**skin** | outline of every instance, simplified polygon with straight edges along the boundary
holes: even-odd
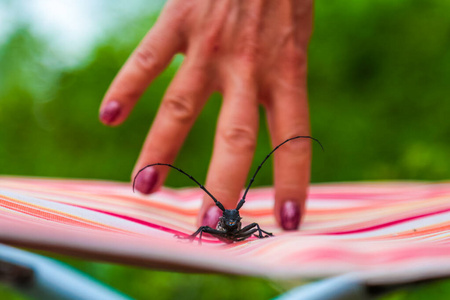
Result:
[[[147,137],[132,176],[146,165],[154,163],[172,163],[194,122],[211,93],[217,91],[223,94],[223,102],[218,120],[212,157],[205,186],[227,209],[235,208],[247,179],[257,141],[258,122],[258,106],[262,105],[265,109],[272,142],[274,146],[293,136],[310,134],[306,84],[307,47],[312,29],[312,0],[169,0],[156,23],[129,58],[112,83],[103,100],[100,110],[100,118],[103,123],[113,126],[121,124],[127,117],[144,90],[167,66],[176,53],[185,53],[185,59],[165,94]],[[281,227],[288,230],[297,229],[303,213],[309,180],[311,153],[309,140],[293,140],[278,150],[274,157],[275,204],[274,214]],[[199,215],[198,224],[213,226],[220,215],[212,200],[206,194]],[[160,189],[170,168],[154,167],[151,189],[137,189],[149,193]]]

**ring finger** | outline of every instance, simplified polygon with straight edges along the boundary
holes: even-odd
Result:
[[[310,174],[311,141],[304,139],[297,139],[288,142],[277,150],[274,156],[274,174],[275,196],[275,205],[274,212],[277,220],[283,229],[288,230],[293,230],[297,229],[301,221],[304,210],[306,197]],[[280,85],[273,92],[273,98],[268,105],[267,110],[267,117],[273,145],[274,147],[289,138],[296,136],[305,136],[309,135],[309,119],[306,89],[297,87],[304,85]]]

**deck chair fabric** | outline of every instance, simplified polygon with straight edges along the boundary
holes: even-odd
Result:
[[[273,188],[259,188],[251,190],[241,211],[244,225],[257,221],[264,230],[274,233],[275,237],[260,239],[253,237],[243,242],[226,244],[212,237],[204,236],[202,245],[177,239],[174,234],[190,234],[196,230],[196,217],[204,192],[198,188],[173,189],[165,188],[149,196],[133,193],[129,183],[105,181],[15,177],[2,176],[0,180],[0,243],[73,255],[83,258],[137,265],[144,267],[178,271],[223,273],[266,277],[274,279],[297,279],[318,278],[352,273],[374,284],[412,281],[439,277],[450,276],[450,182],[369,182],[314,184],[310,187],[305,217],[300,231],[284,232],[276,224],[273,215],[274,193]]]

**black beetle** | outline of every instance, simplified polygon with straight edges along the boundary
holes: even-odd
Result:
[[[177,170],[187,176],[192,180],[213,199],[216,205],[223,213],[219,220],[216,229],[206,226],[202,226],[192,234],[187,236],[176,235],[176,237],[183,239],[188,239],[192,242],[200,233],[199,240],[199,245],[201,242],[203,232],[210,234],[227,243],[237,242],[242,241],[250,237],[257,232],[254,236],[261,238],[273,236],[273,234],[262,230],[257,223],[252,223],[242,228],[241,218],[238,210],[243,206],[248,191],[261,167],[270,156],[282,145],[294,139],[305,138],[311,139],[319,143],[323,151],[321,143],[316,139],[310,136],[297,136],[288,139],[274,148],[265,158],[258,167],[250,181],[241,199],[238,203],[236,209],[225,209],[223,205],[201,184],[194,178],[182,170],[170,164],[160,163],[150,164],[139,170],[133,181],[133,190],[134,192],[136,179],[140,172],[149,167],[154,166],[167,166]]]

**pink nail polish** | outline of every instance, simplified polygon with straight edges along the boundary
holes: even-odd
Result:
[[[158,178],[158,173],[155,168],[151,167],[149,167],[140,172],[137,178],[136,177],[135,187],[138,191],[144,194],[150,194],[154,188],[157,182]]]
[[[118,101],[114,100],[112,100],[107,103],[103,108],[100,113],[99,117],[102,122],[106,124],[109,124],[115,121],[120,114],[121,109],[121,105]]]
[[[215,229],[217,226],[218,221],[221,215],[222,215],[222,211],[216,206],[211,206],[206,212],[203,217],[202,222],[202,226],[208,226]]]
[[[300,221],[300,212],[299,205],[295,202],[291,200],[288,200],[282,205],[280,213],[281,225],[284,230],[294,230],[298,229]]]

